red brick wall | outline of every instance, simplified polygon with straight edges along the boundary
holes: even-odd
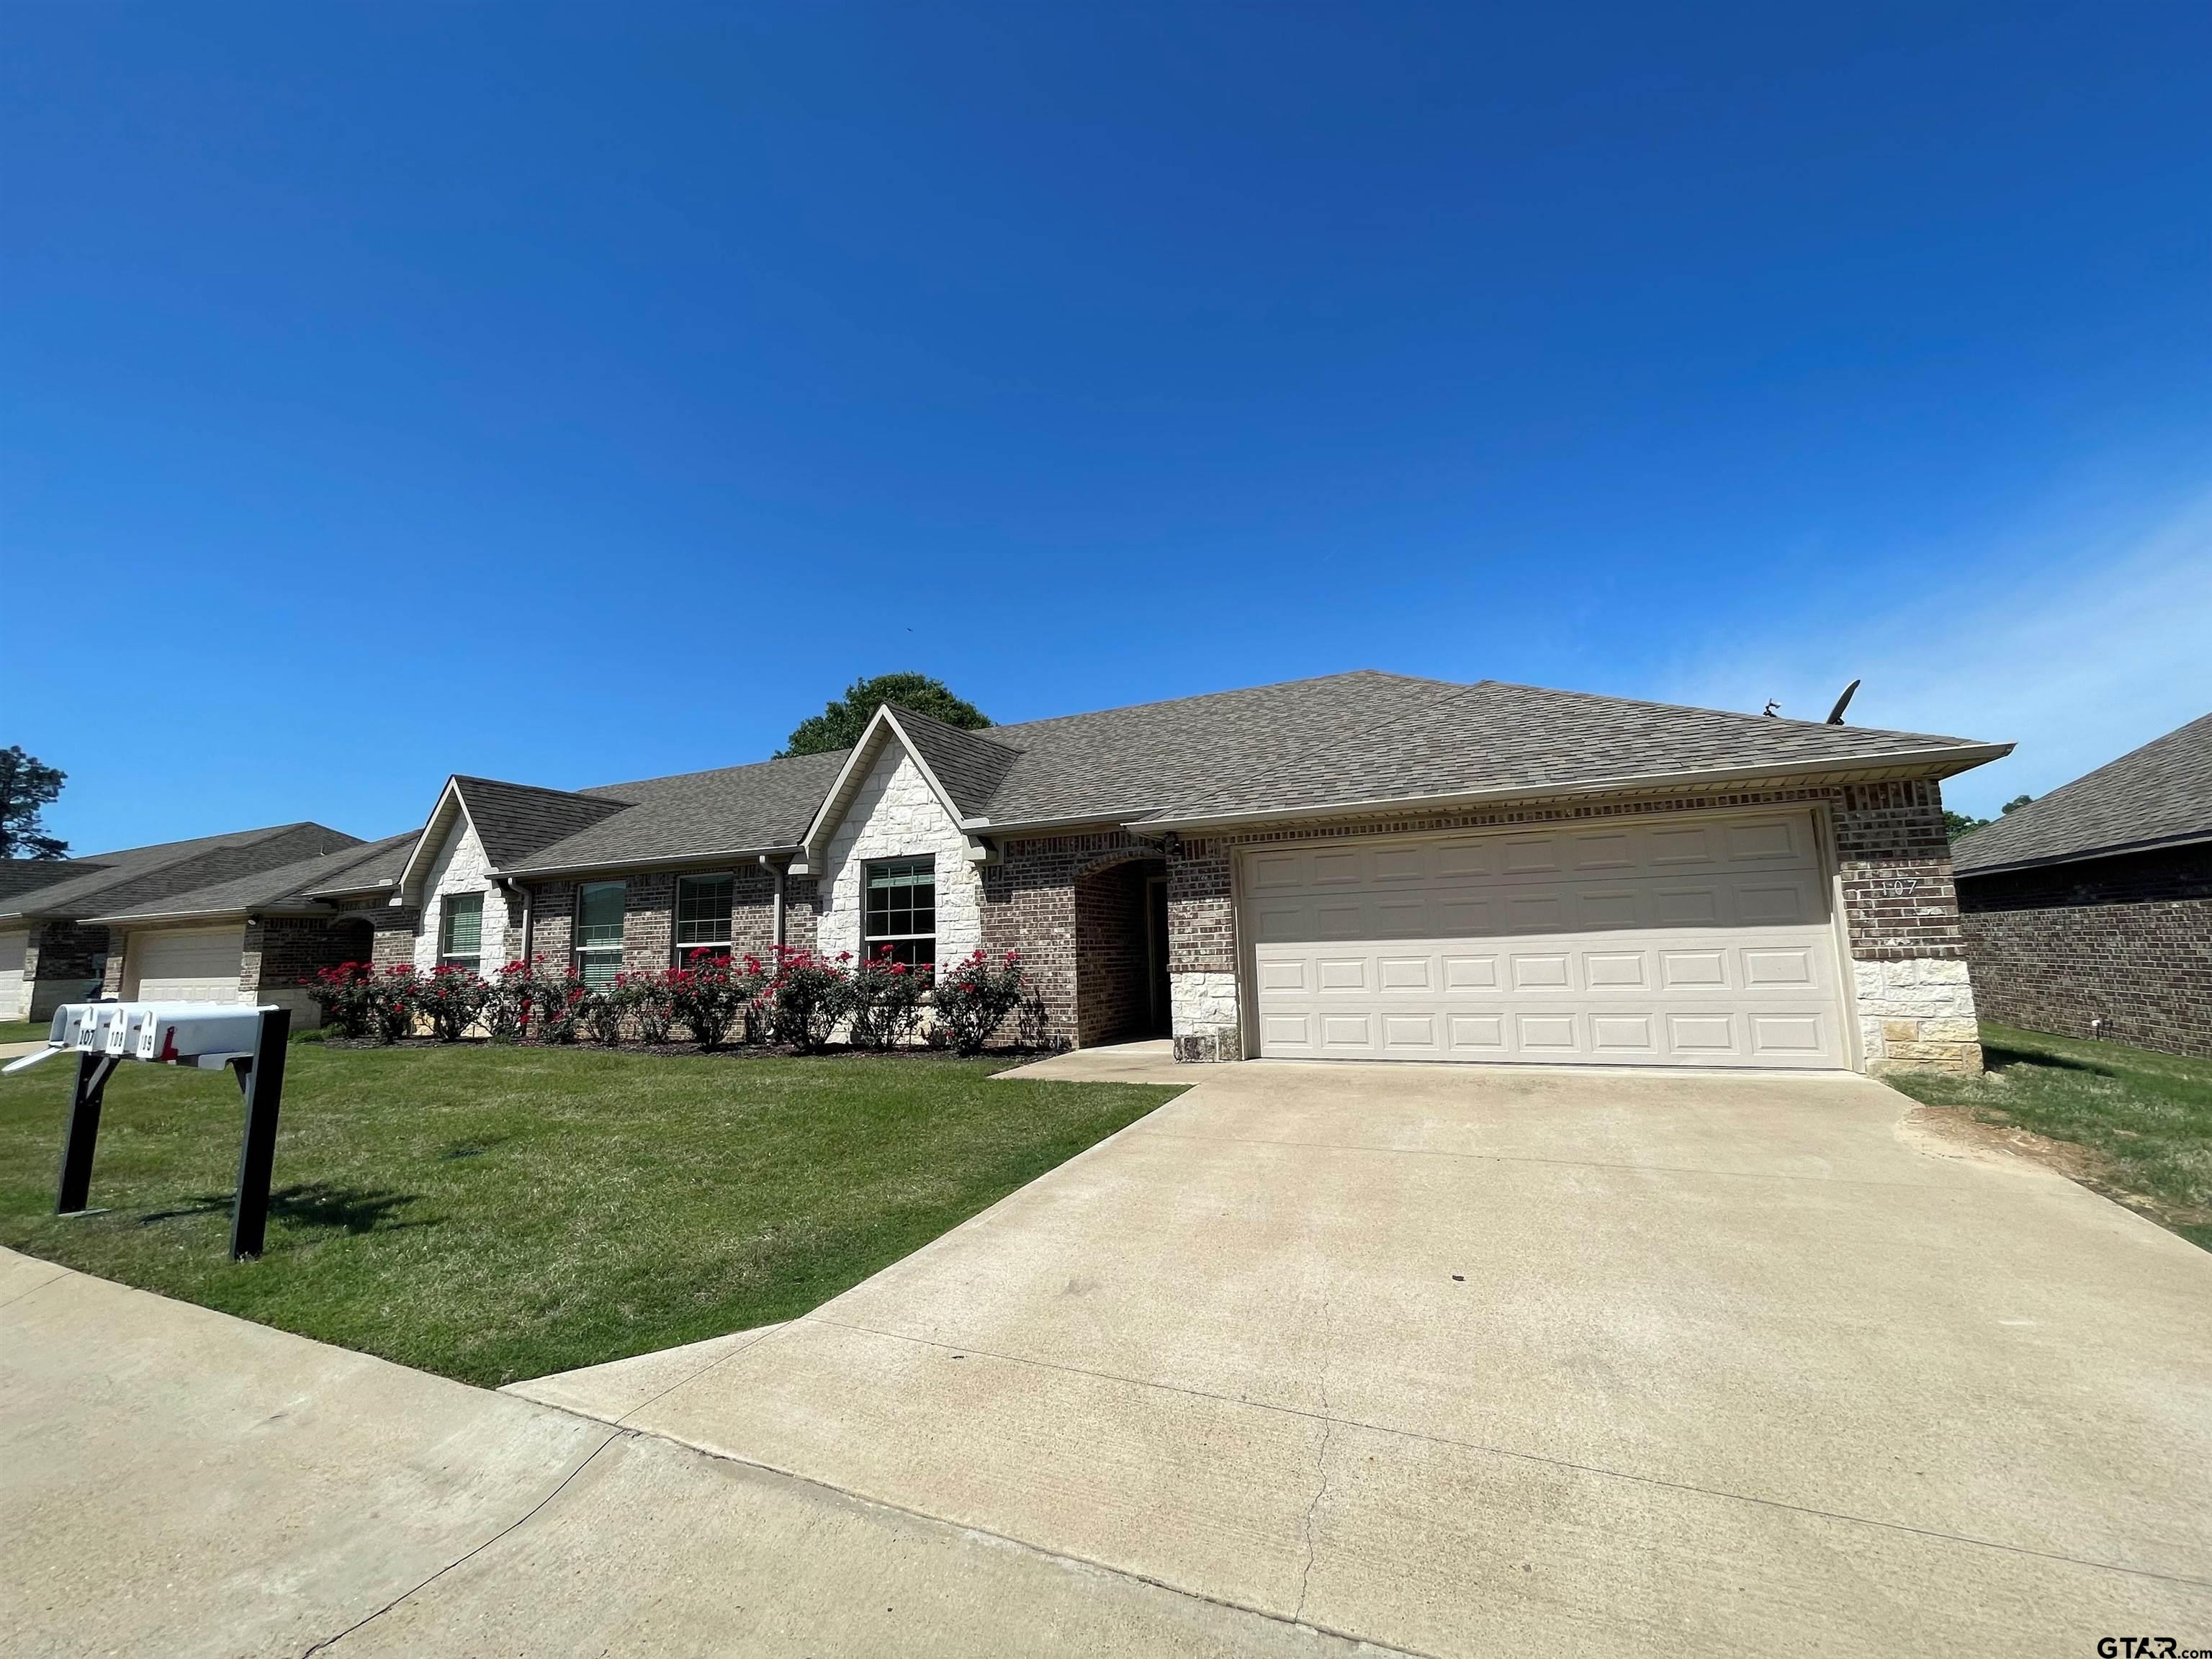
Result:
[[[1150,1024],[1149,954],[1146,909],[1147,878],[1165,870],[1158,859],[1134,859],[1079,875],[1074,883],[1076,1002],[1076,1044],[1082,1048],[1146,1035]]]

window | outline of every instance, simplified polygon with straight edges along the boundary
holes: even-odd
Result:
[[[685,876],[677,883],[674,938],[676,960],[681,965],[701,955],[727,960],[731,953],[733,877],[725,876]]]
[[[481,967],[483,894],[446,894],[441,899],[439,965],[477,971]]]
[[[866,866],[864,878],[864,949],[869,958],[882,957],[888,946],[890,959],[912,965],[933,967],[935,960],[934,896],[934,860],[927,858],[874,863]]]
[[[597,988],[611,984],[622,969],[626,884],[619,881],[582,884],[578,891],[575,933],[575,957],[579,973],[588,985]]]

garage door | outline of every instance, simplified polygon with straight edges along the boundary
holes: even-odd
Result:
[[[130,940],[130,958],[137,979],[137,997],[142,1000],[210,1001],[234,1003],[239,1000],[244,930],[235,927],[221,930],[154,933],[136,935]]]
[[[1250,852],[1244,860],[1243,902],[1254,950],[1259,1049],[1267,1057],[1835,1068],[1848,1065],[1835,954],[1812,817],[1789,814],[1347,842]]]
[[[0,934],[0,1020],[12,1020],[27,1017],[24,1004],[24,969],[27,943],[27,933]]]

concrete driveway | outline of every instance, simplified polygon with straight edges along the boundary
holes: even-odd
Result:
[[[772,1653],[1336,1653],[1348,1638],[1424,1654],[2090,1653],[2103,1635],[2160,1633],[2212,1648],[2212,1257],[2039,1167],[1971,1156],[1911,1128],[1905,1098],[1862,1079],[1698,1078],[1250,1064],[1206,1073],[1200,1086],[810,1316],[781,1327],[488,1394],[0,1253],[0,1644],[12,1652]]]
[[[1419,1652],[2090,1652],[2101,1634],[2160,1631],[2212,1647],[2212,1257],[2038,1166],[1970,1155],[1913,1129],[1903,1097],[1861,1078],[1694,1077],[1253,1063],[1232,1068],[809,1316],[755,1338],[520,1389],[726,1456],[1243,1608]]]

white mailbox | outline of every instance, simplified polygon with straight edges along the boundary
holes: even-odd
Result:
[[[56,1212],[64,1215],[84,1214],[106,1082],[123,1059],[235,1070],[246,1109],[230,1242],[234,1260],[259,1255],[263,1248],[289,1022],[289,1011],[276,1006],[242,1007],[234,1004],[112,1002],[64,1004],[52,1016],[46,1047],[0,1067],[10,1074],[68,1051],[78,1056],[76,1082],[63,1155]]]

